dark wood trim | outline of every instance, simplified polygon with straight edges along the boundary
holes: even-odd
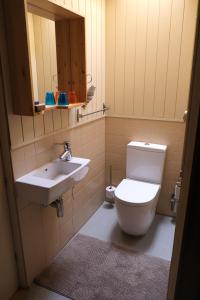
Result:
[[[180,197],[180,204],[178,212],[174,246],[170,273],[168,293],[168,299],[187,300],[200,299],[200,286],[199,282],[200,276],[200,5],[198,9],[197,26],[194,53],[192,73],[188,111],[188,118],[187,122],[185,140],[183,160],[183,184]]]
[[[189,183],[188,201],[183,232],[182,240],[177,277],[174,299],[200,299],[200,285],[199,281],[200,277],[200,116],[200,63],[200,8],[199,10],[197,27],[196,44],[194,58],[193,73],[191,85],[191,92],[190,96],[191,98],[190,107],[191,111],[190,118],[188,121],[188,134],[186,137],[186,148],[190,141],[190,135],[193,131],[195,133],[195,141],[194,152],[188,153],[188,157],[185,157],[185,164],[188,159],[192,162],[191,174],[190,178],[185,178]],[[193,116],[193,110],[195,110],[195,116],[197,119],[197,124],[195,124],[195,120]]]
[[[6,190],[9,208],[14,243],[14,247],[17,264],[19,280],[19,286],[27,287],[27,277],[25,267],[25,263],[23,250],[22,243],[22,238],[20,228],[20,223],[17,205],[16,198],[12,166],[11,153],[11,146],[9,130],[8,119],[8,111],[12,96],[10,90],[10,81],[8,61],[6,43],[4,32],[4,26],[2,12],[2,3],[0,0],[0,140],[2,160],[5,178],[6,186]]]

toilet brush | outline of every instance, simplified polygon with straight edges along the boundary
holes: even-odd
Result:
[[[110,179],[110,183],[109,185],[111,188],[112,184],[112,165],[110,165],[110,173],[109,171]]]

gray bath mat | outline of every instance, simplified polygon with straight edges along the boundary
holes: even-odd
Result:
[[[77,300],[139,300],[162,300],[166,299],[167,285],[168,281],[169,267],[170,263],[162,259],[152,257],[139,253],[134,253],[111,244],[94,238],[82,235],[77,235],[61,252],[54,260],[52,264],[40,275],[36,279],[36,283],[69,298]]]

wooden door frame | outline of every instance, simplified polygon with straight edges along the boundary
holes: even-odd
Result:
[[[8,111],[9,103],[11,103],[10,82],[9,69],[8,65],[7,50],[7,46],[4,28],[4,20],[2,12],[2,4],[1,0],[0,1],[0,140],[2,161],[4,174],[4,178],[6,191],[8,202],[12,230],[14,245],[14,249],[16,261],[18,272],[18,276],[19,286],[26,287],[27,285],[27,277],[25,265],[21,232],[20,227],[19,214],[16,199],[16,195],[15,190],[13,173],[11,155],[11,146],[9,129],[8,118]]]
[[[180,300],[189,299],[200,299],[200,288],[199,284],[200,272],[200,193],[200,118],[200,5],[199,3],[198,8],[195,45],[194,51],[192,72],[188,110],[188,114],[186,126],[183,160],[183,182],[181,191],[179,208],[177,216],[177,221],[170,272],[167,299],[169,300],[176,299]]]

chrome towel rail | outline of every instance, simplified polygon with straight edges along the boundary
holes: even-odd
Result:
[[[105,104],[103,104],[103,109],[99,110],[89,113],[85,114],[81,114],[79,111],[79,109],[77,109],[77,122],[79,122],[81,118],[83,118],[87,116],[101,112],[103,112],[104,115],[105,111],[109,110],[108,106],[107,108]]]

